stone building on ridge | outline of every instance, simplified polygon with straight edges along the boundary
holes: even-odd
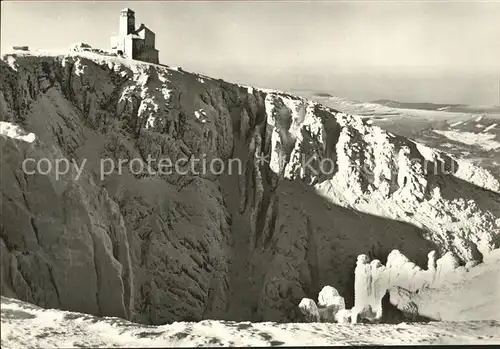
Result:
[[[117,36],[111,37],[111,47],[114,52],[127,58],[158,64],[159,62],[159,52],[155,47],[155,33],[142,24],[136,30],[135,25],[135,12],[128,8],[124,8],[120,13],[119,30],[119,35]]]

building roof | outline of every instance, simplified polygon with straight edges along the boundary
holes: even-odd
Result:
[[[137,34],[146,28],[144,24],[142,22],[141,25],[132,32],[133,34]]]
[[[132,33],[131,34],[127,34],[127,37],[130,37],[134,39],[141,39],[141,40],[143,39],[140,35]]]
[[[125,9],[121,10],[121,12],[134,13],[136,13],[134,11],[129,8],[123,8]]]

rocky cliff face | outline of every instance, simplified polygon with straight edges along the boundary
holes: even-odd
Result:
[[[395,248],[417,263],[426,264],[428,251],[450,252],[462,262],[478,260],[499,246],[500,185],[487,171],[364,123],[360,119],[284,93],[248,88],[166,67],[86,53],[62,55],[6,55],[0,63],[0,122],[33,133],[36,139],[14,137],[4,129],[0,141],[2,155],[1,214],[2,294],[43,306],[125,318],[142,323],[161,324],[177,320],[216,319],[286,321],[301,319],[297,303],[304,297],[315,295],[327,284],[334,285],[352,307],[355,259],[364,252],[381,259]],[[25,159],[31,159],[29,171],[40,159],[42,171],[62,158],[74,161],[67,174],[27,174],[22,167]],[[190,171],[188,160],[193,159],[220,160],[226,171]],[[164,174],[159,171],[159,158],[181,163],[185,172]],[[137,171],[150,157],[155,159],[149,171]],[[108,167],[121,161],[125,160],[112,172]]]

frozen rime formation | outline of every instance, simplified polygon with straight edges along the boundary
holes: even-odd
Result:
[[[299,307],[307,322],[331,322],[348,323],[351,312],[345,309],[345,301],[343,297],[341,297],[336,289],[330,286],[325,286],[320,292],[318,298],[318,305],[311,299],[307,298],[303,298],[299,304]]]
[[[336,322],[340,324],[345,324],[352,323],[352,310],[346,309],[340,309],[335,315],[335,322]]]
[[[353,322],[356,322],[359,317],[367,319],[371,321],[380,320],[383,312],[382,305],[382,299],[387,288],[387,277],[385,277],[383,267],[379,260],[374,260],[369,264],[369,258],[365,255],[359,255],[357,261],[355,271],[355,275],[354,294],[355,298],[354,302],[354,306],[351,311]]]
[[[338,312],[345,309],[345,302],[344,298],[340,296],[338,291],[334,287],[330,286],[325,286],[320,292],[318,298],[319,311],[322,316],[321,317],[324,322],[332,322],[337,321],[337,316]]]
[[[358,261],[355,271],[355,304],[352,310],[353,314],[359,314],[359,318],[365,318],[372,321],[381,319],[383,314],[382,299],[388,291],[391,303],[411,315],[418,315],[418,306],[411,301],[411,295],[430,288],[434,288],[449,281],[455,275],[464,271],[459,268],[458,260],[449,251],[436,261],[436,251],[431,251],[428,255],[428,270],[423,270],[397,250],[393,250],[388,256],[386,266],[382,265],[379,260],[370,261],[366,255],[358,255]]]
[[[317,306],[314,300],[307,298],[303,298],[300,303],[299,306],[303,315],[305,316],[307,322],[320,322],[320,314]]]
[[[162,324],[174,321],[212,319],[267,321],[292,321],[300,317],[299,301],[319,285],[333,283],[349,305],[353,300],[351,277],[358,254],[368,253],[372,259],[398,249],[412,260],[423,261],[429,251],[450,252],[462,262],[476,263],[499,245],[500,207],[500,185],[487,171],[365,123],[360,119],[286,93],[241,86],[167,67],[132,61],[84,50],[60,55],[48,53],[24,53],[5,55],[0,62],[0,121],[4,123],[0,137],[1,165],[1,293],[43,306],[130,319],[141,323]],[[198,166],[194,172],[163,174],[157,171],[159,161],[165,159],[182,164],[182,172],[190,169],[189,159],[241,160],[241,172],[235,162],[231,172],[202,172]],[[52,173],[27,175],[21,168],[26,158],[55,160],[66,158],[83,167],[81,173],[74,167],[59,179]],[[102,178],[101,159],[122,160],[143,159],[146,164],[150,155],[152,172],[133,172],[127,164]],[[358,265],[360,275],[375,275],[385,268],[378,265]],[[380,309],[377,294],[366,295],[375,317]],[[443,273],[448,262],[435,265]]]
[[[334,305],[338,307],[338,309],[345,309],[345,303],[344,298],[340,296],[338,292],[334,287],[330,286],[325,286],[320,292],[318,298],[318,305],[321,307],[326,307],[332,305]]]

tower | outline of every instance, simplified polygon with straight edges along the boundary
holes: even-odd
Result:
[[[133,32],[135,29],[135,12],[128,8],[126,8],[121,11],[120,16],[119,35],[120,37],[124,37],[129,34]]]
[[[159,64],[158,54],[158,50],[155,47],[155,33],[142,24],[137,28],[135,28],[135,15],[134,11],[128,8],[124,8],[120,13],[119,32],[117,36],[112,36],[110,41],[111,43],[111,48],[115,54],[124,58]]]

